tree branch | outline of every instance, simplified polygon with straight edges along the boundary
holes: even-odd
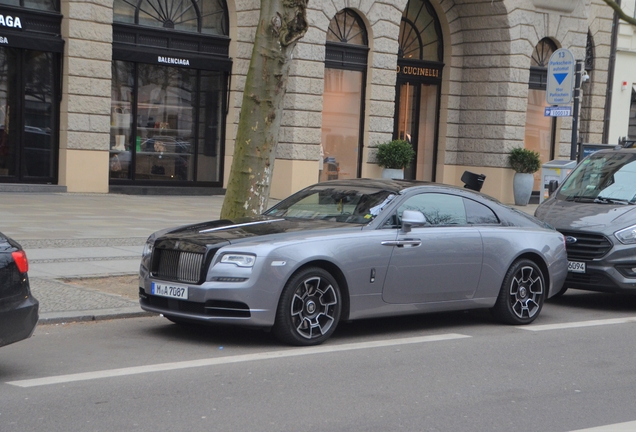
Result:
[[[636,26],[636,18],[628,16],[622,9],[618,3],[615,2],[617,1],[611,0],[602,0],[615,11],[619,17],[619,18],[628,23],[634,26]]]

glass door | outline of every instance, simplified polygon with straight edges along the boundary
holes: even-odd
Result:
[[[56,144],[56,116],[57,110],[55,104],[54,72],[55,54],[29,50],[22,50],[4,47],[0,51],[0,181],[11,182],[32,182],[37,183],[55,181]]]
[[[416,157],[410,166],[404,170],[404,178],[431,181],[435,181],[436,145],[436,130],[438,111],[438,86],[433,84],[403,82],[398,85],[398,98],[396,122],[395,128],[396,132],[396,138],[405,140],[411,143],[416,153]]]

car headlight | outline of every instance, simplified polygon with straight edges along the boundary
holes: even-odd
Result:
[[[623,244],[636,244],[636,225],[623,229],[618,231],[614,233],[615,237]]]
[[[233,264],[239,267],[253,267],[256,259],[254,255],[247,254],[229,253],[224,255],[223,255],[220,262],[225,263]]]
[[[155,240],[154,236],[150,236],[152,237],[149,237],[144,246],[144,248],[142,252],[142,258],[144,258],[149,257],[152,253],[154,246]]]

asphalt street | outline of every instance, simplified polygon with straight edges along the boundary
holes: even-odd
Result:
[[[557,301],[547,303],[537,325],[521,327],[496,324],[487,311],[456,312],[360,321],[341,325],[331,339],[319,347],[301,348],[283,346],[267,333],[237,328],[203,328],[178,326],[158,317],[38,326],[32,339],[2,348],[0,364],[0,429],[4,432],[39,431],[244,431],[413,431],[496,432],[529,431],[564,432],[584,430],[625,432],[636,430],[634,399],[636,359],[633,355],[636,297],[570,292]]]

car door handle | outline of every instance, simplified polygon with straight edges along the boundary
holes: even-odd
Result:
[[[385,241],[381,242],[381,244],[386,246],[407,247],[417,247],[421,245],[421,240],[419,239],[401,239],[403,240],[389,241]]]

